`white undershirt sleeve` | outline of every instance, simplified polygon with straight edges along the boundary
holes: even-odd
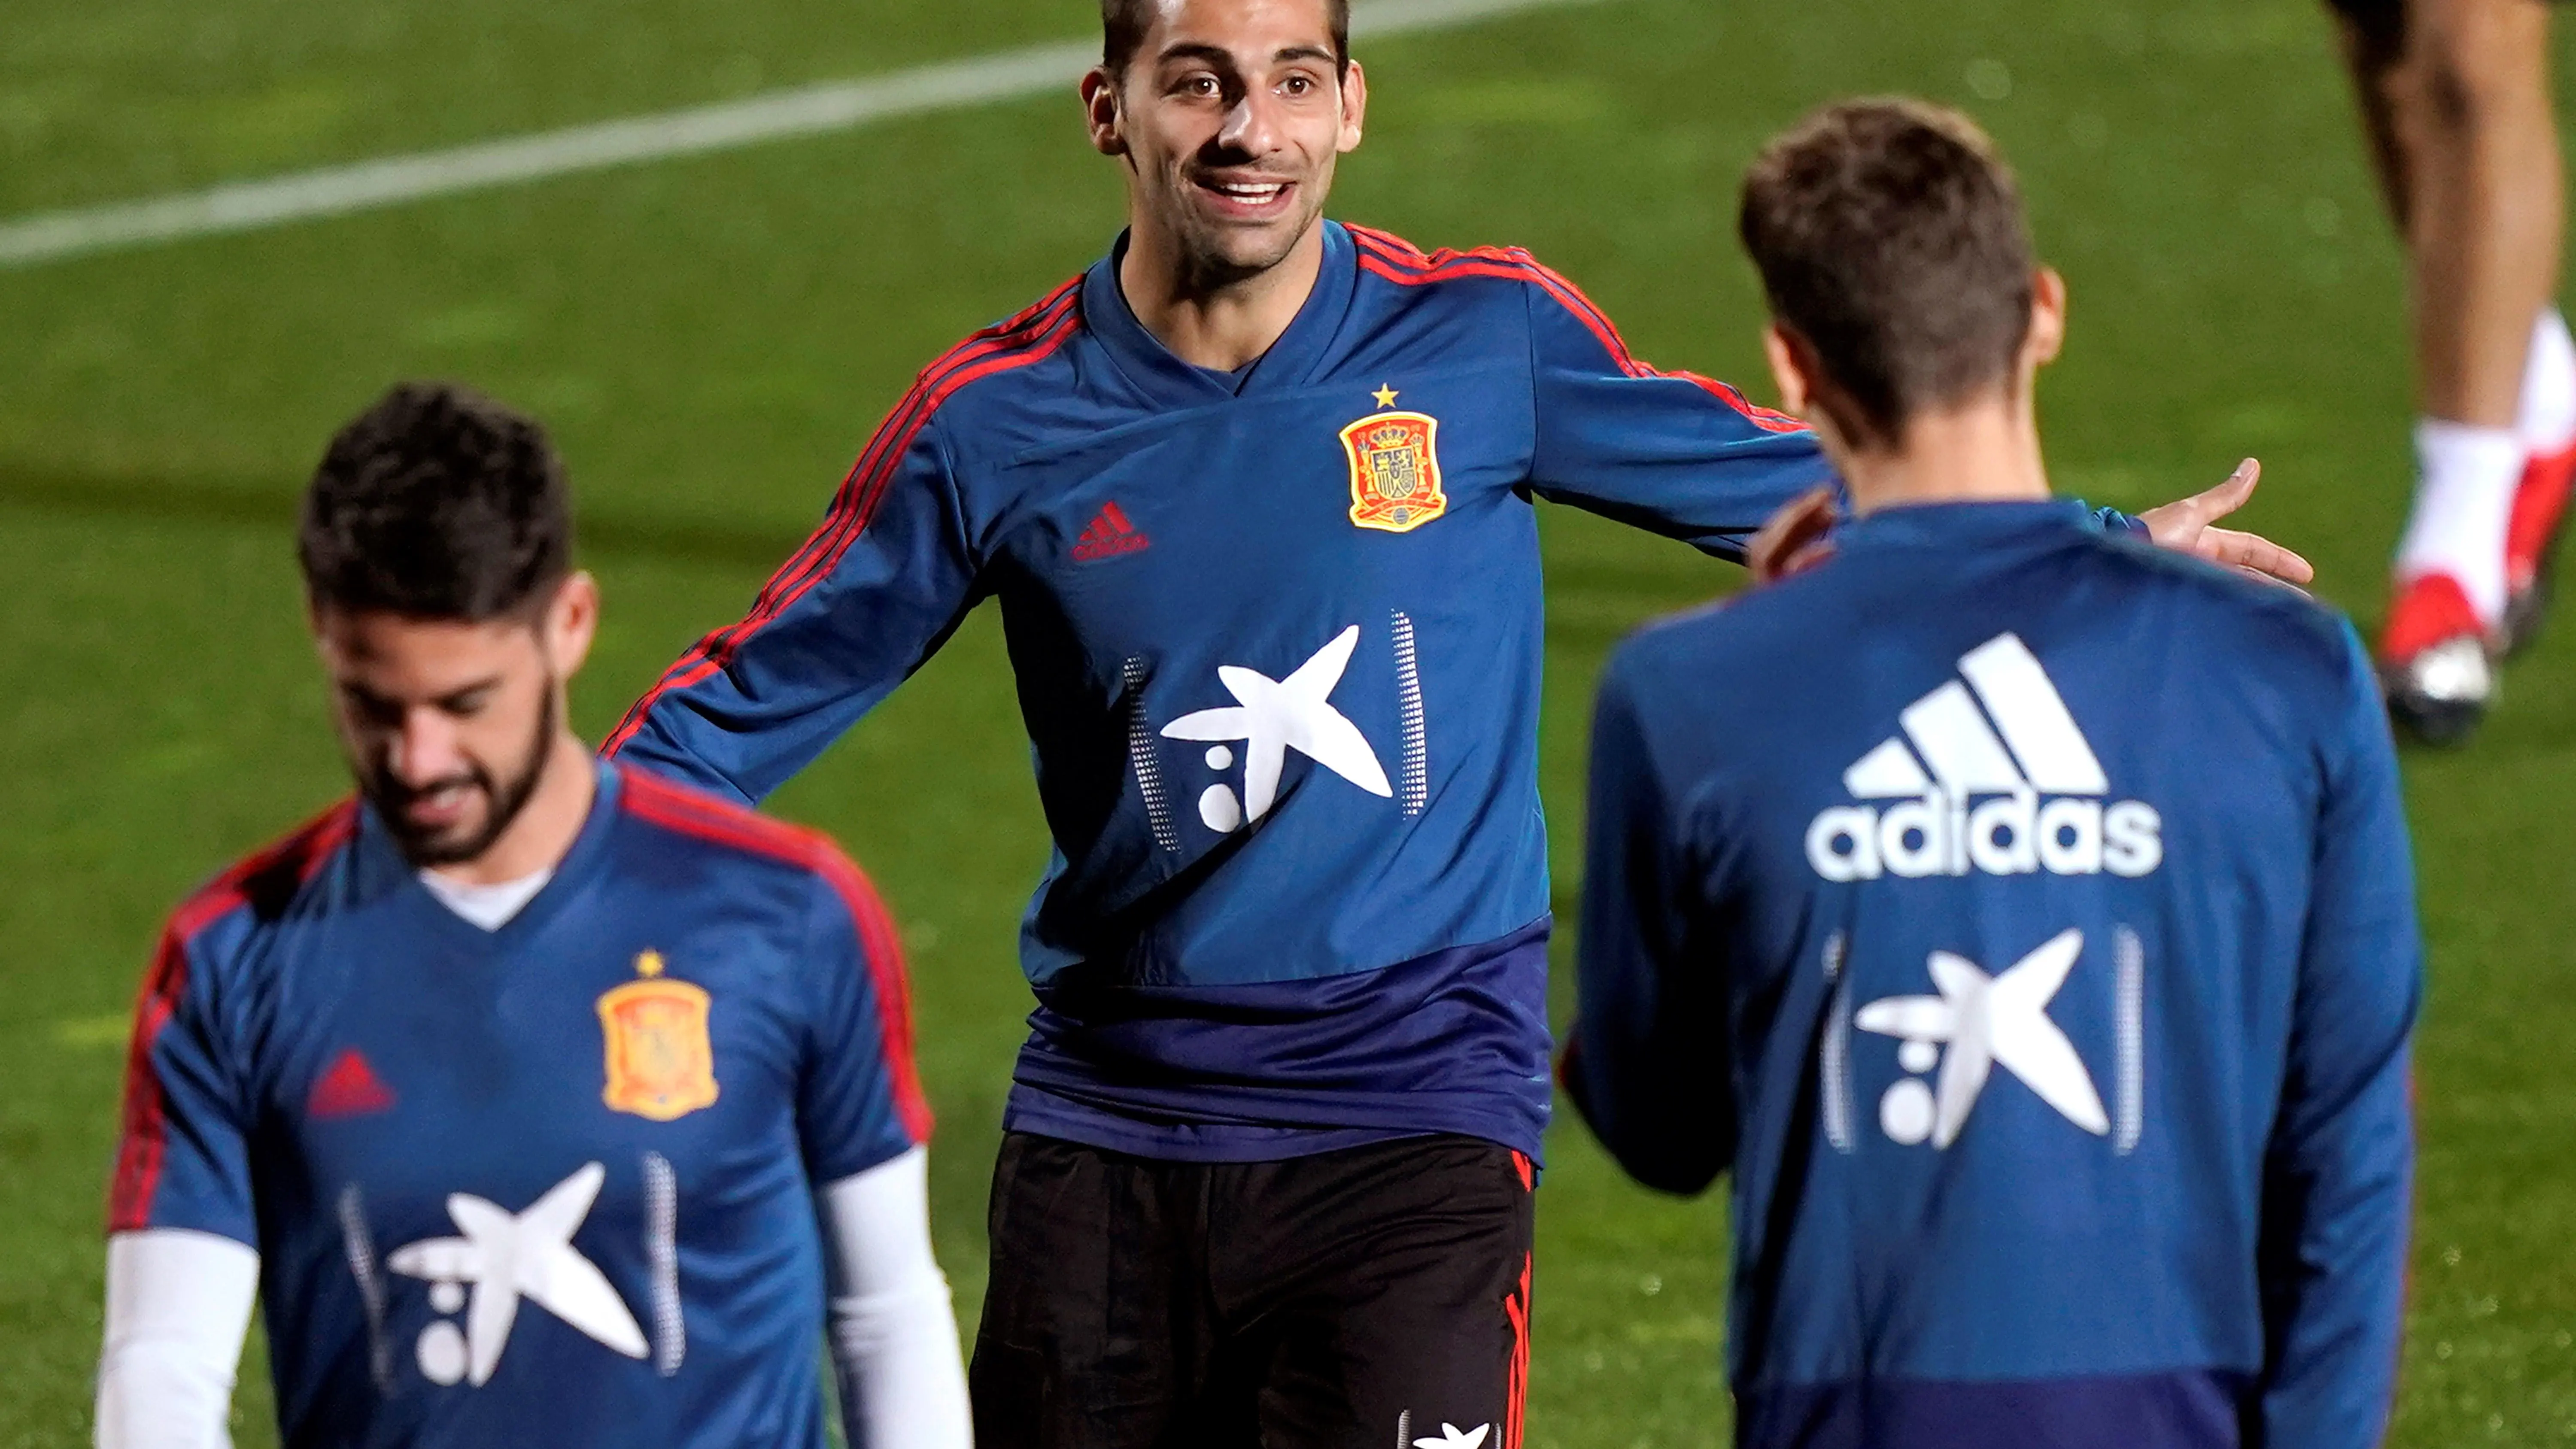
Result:
[[[99,1449],[229,1449],[228,1421],[239,1358],[258,1289],[259,1257],[249,1246],[215,1235],[173,1228],[114,1234],[108,1244],[104,1344],[97,1385],[95,1442]]]
[[[968,1395],[950,1289],[932,1253],[928,1224],[926,1149],[917,1147],[879,1166],[827,1185],[817,1194],[830,1280],[830,1334],[846,1429],[853,1449],[970,1449],[972,1438]]]

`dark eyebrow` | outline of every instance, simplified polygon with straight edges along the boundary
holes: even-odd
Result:
[[[1181,42],[1168,47],[1157,59],[1157,64],[1166,64],[1179,60],[1197,60],[1229,69],[1236,63],[1232,53],[1218,46],[1203,43]],[[1274,64],[1308,60],[1335,62],[1339,59],[1334,51],[1326,47],[1307,45],[1284,48],[1273,57]]]
[[[1180,60],[1195,60],[1228,67],[1234,63],[1232,54],[1220,47],[1208,44],[1183,42],[1172,45],[1157,57],[1158,66]]]
[[[443,707],[452,707],[474,695],[487,693],[500,687],[505,682],[501,676],[495,675],[447,692],[432,701]]]

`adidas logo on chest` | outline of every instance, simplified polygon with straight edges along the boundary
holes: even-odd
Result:
[[[2027,874],[2146,876],[2163,863],[2162,818],[2152,806],[2137,800],[2114,801],[2102,765],[2039,661],[2018,636],[2007,632],[1970,652],[1959,663],[1959,675],[1900,712],[1901,732],[1868,752],[1842,775],[1844,788],[1859,804],[1829,808],[1814,817],[1804,839],[1809,864],[1827,881]]]

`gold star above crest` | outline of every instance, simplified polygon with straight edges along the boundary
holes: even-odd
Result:
[[[639,954],[634,965],[639,976],[649,979],[661,976],[665,969],[665,962],[659,952],[648,949]]]
[[[1380,387],[1373,395],[1379,408],[1393,408],[1400,393],[1387,384]]]

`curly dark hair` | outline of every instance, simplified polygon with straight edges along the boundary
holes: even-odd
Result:
[[[310,603],[317,609],[390,612],[417,618],[483,622],[542,604],[570,570],[573,536],[567,476],[541,425],[487,397],[451,383],[402,382],[334,436],[304,499],[298,551]]]

